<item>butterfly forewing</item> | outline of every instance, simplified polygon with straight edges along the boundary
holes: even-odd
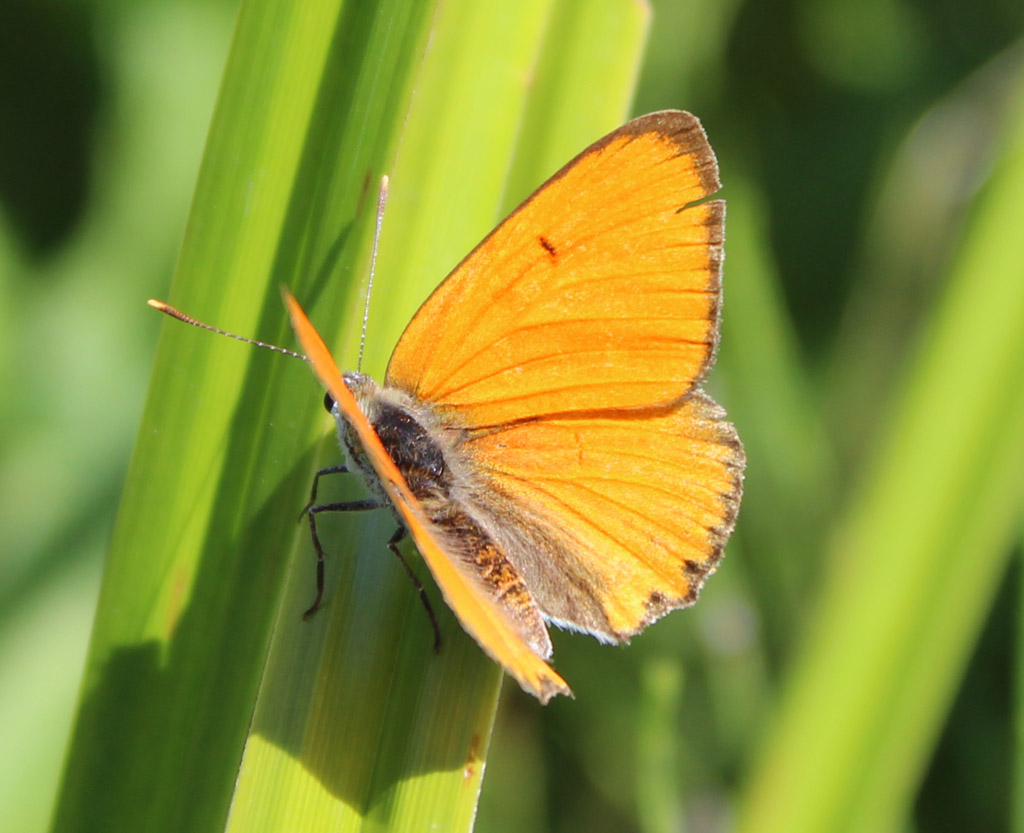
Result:
[[[460,425],[490,425],[586,409],[640,407],[673,401],[685,394],[706,372],[717,344],[724,212],[721,201],[692,204],[719,189],[716,161],[697,119],[683,112],[666,112],[638,118],[591,146],[539,189],[462,262],[423,305],[399,341],[389,365],[386,382],[443,411],[456,412]]]

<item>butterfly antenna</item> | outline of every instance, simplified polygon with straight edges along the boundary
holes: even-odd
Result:
[[[200,321],[159,300],[149,298],[148,305],[184,323],[210,331],[227,337],[303,360],[308,362],[308,358],[304,355],[281,347],[235,334]]]
[[[361,370],[361,364],[364,351],[370,305],[371,296],[383,216],[388,193],[389,177],[385,174],[381,179],[378,201],[375,236],[372,251],[370,269],[365,301],[360,342],[357,365],[357,371]]]

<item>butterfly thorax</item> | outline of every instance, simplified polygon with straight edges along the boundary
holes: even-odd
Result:
[[[344,379],[362,411],[374,429],[386,451],[402,474],[414,495],[425,505],[447,497],[451,488],[451,474],[446,458],[446,451],[437,440],[442,429],[427,408],[414,402],[411,397],[396,389],[380,386],[369,377],[359,373],[345,373]],[[340,442],[346,453],[350,468],[359,474],[370,489],[386,503],[388,500],[370,460],[351,425],[335,412]]]

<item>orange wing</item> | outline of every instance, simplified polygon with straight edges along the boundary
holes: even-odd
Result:
[[[423,304],[398,343],[384,381],[445,412],[456,412],[459,425],[483,426],[579,410],[640,407],[677,400],[700,380],[711,363],[717,343],[724,214],[722,201],[697,202],[720,188],[715,158],[697,118],[685,112],[667,111],[636,118],[588,148],[542,186],[471,253]]]
[[[346,418],[355,429],[389,497],[401,516],[448,603],[466,629],[495,661],[516,679],[523,688],[545,703],[555,694],[571,694],[568,685],[529,646],[500,608],[491,601],[479,586],[479,577],[470,572],[464,564],[446,554],[433,527],[425,517],[417,501],[344,382],[341,374],[323,341],[293,297],[285,290],[284,297],[296,335],[317,377],[324,384]]]
[[[693,603],[706,576],[714,570],[733,527],[740,500],[745,457],[734,427],[725,420],[725,412],[698,389],[683,401],[668,407],[611,413],[573,415],[520,423],[495,431],[485,431],[467,441],[466,451],[489,479],[491,500],[514,508],[518,523],[530,525],[548,545],[518,548],[512,555],[544,617],[562,626],[585,631],[607,641],[623,641],[670,610]]]

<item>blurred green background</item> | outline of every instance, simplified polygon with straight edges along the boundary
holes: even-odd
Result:
[[[724,343],[710,387],[736,422],[750,454],[747,494],[729,556],[694,610],[667,618],[626,649],[604,648],[580,636],[556,635],[557,666],[579,697],[542,708],[510,686],[502,699],[483,788],[477,830],[757,830],[789,792],[773,780],[800,745],[800,726],[861,725],[828,686],[828,664],[855,660],[831,634],[855,622],[899,623],[891,586],[954,602],[918,616],[893,642],[922,646],[920,655],[893,654],[879,676],[879,700],[906,697],[906,708],[870,725],[878,756],[826,747],[817,766],[848,786],[883,778],[908,796],[901,830],[1022,830],[1017,667],[1024,418],[1021,308],[1023,192],[1024,8],[1019,2],[665,2],[652,2],[653,22],[633,112],[679,106],[699,115],[718,154],[729,207]],[[0,10],[0,556],[0,830],[40,831],[48,824],[73,713],[106,546],[142,408],[159,323],[140,301],[167,293],[233,24],[234,2],[59,2],[5,3]],[[915,674],[912,661],[933,649],[948,662],[933,674]],[[914,484],[937,482],[952,470],[958,488],[931,498]],[[943,352],[961,319],[960,349]]]

